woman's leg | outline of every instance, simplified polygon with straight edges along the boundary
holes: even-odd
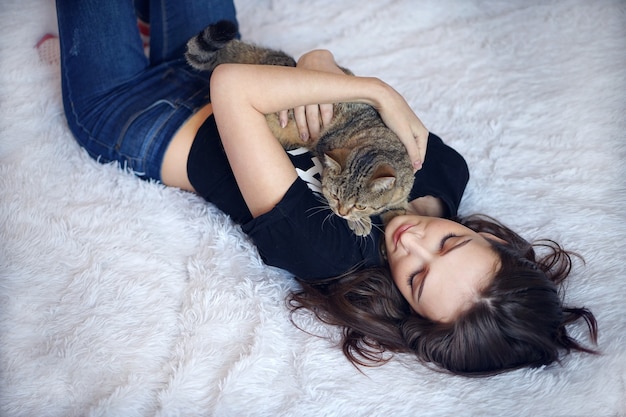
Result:
[[[142,43],[137,27],[137,19],[132,1],[116,0],[57,0],[57,14],[61,52],[62,76],[63,89],[66,112],[81,112],[83,108],[88,107],[91,101],[105,93],[130,80],[145,69],[149,65],[144,53]]]
[[[220,20],[229,20],[237,23],[234,2],[229,0],[150,0],[150,60],[152,65],[156,65],[162,62],[183,57],[187,41],[207,26]]]
[[[156,65],[149,65],[137,27],[135,8],[131,0],[58,0],[57,4],[62,62],[63,101],[68,124],[77,141],[94,158],[102,162],[116,161],[141,177],[160,180],[163,156],[176,132],[196,111],[208,102],[209,90],[208,75],[190,69],[182,56],[187,38],[195,34],[194,24],[199,30],[214,19],[229,18],[234,19],[234,8],[231,2],[217,2],[220,7],[215,15],[206,13],[202,18],[191,19],[196,23],[186,25],[184,16],[189,14],[186,1],[173,1],[162,8],[150,9],[151,20],[159,16],[163,27],[155,32],[155,42],[164,44],[156,47],[167,55],[168,60]],[[181,39],[177,48],[171,49],[162,45],[175,45],[174,39]],[[184,34],[175,36],[175,28]]]

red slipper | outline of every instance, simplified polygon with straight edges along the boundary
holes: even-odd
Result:
[[[49,65],[60,65],[60,48],[58,36],[48,33],[41,38],[34,47],[37,49],[40,61]]]
[[[138,29],[139,27],[140,36],[142,40],[144,49],[146,56],[149,56],[150,40],[150,25],[142,20],[138,19],[137,21]]]

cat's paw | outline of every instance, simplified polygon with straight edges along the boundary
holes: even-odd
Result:
[[[369,235],[372,229],[372,224],[371,219],[367,218],[356,220],[347,220],[349,228],[353,231],[355,235],[360,236],[365,236]]]

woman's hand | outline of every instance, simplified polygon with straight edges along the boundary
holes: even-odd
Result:
[[[301,139],[306,142],[310,139],[314,140],[319,138],[323,127],[328,125],[331,121],[333,116],[333,103],[328,104],[316,104],[304,106],[300,106],[293,109],[294,117]],[[326,50],[314,50],[304,54],[298,61],[297,67],[300,68],[339,74],[345,74],[341,68],[337,65],[331,52]],[[279,113],[279,119],[281,126],[286,127],[288,120],[288,111],[284,110]]]
[[[428,137],[428,131],[421,121],[413,111],[403,97],[391,87],[384,82],[380,81],[383,91],[376,96],[379,97],[374,105],[384,122],[390,129],[394,131],[406,148],[413,165],[414,171],[421,169],[426,153]]]
[[[378,110],[386,125],[395,132],[406,148],[413,165],[415,171],[420,170],[425,157],[428,137],[428,131],[400,94],[384,82],[377,80],[382,90],[376,92],[377,99],[374,107]],[[333,104],[314,104],[294,108],[294,117],[300,133],[300,137],[304,142],[310,138],[315,139],[319,138],[322,128],[331,122],[333,114]],[[331,52],[326,50],[314,50],[305,54],[298,60],[297,67],[305,69],[345,75],[344,71],[337,65]],[[279,120],[284,127],[287,123],[287,110],[279,112]]]

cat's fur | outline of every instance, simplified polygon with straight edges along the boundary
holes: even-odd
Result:
[[[334,105],[334,113],[331,123],[324,128],[318,141],[302,142],[291,113],[287,127],[281,128],[276,114],[265,115],[271,130],[285,148],[307,147],[323,161],[322,192],[334,213],[348,221],[348,225],[356,235],[365,236],[370,233],[372,226],[370,216],[378,214],[390,215],[405,211],[408,204],[408,196],[414,181],[412,165],[405,148],[398,138],[382,121],[377,111],[368,105],[356,103],[339,103]],[[234,63],[296,66],[295,60],[283,52],[261,47],[236,40],[237,27],[231,22],[223,21],[208,27],[188,42],[186,57],[189,64],[196,69],[210,71],[222,63]]]

